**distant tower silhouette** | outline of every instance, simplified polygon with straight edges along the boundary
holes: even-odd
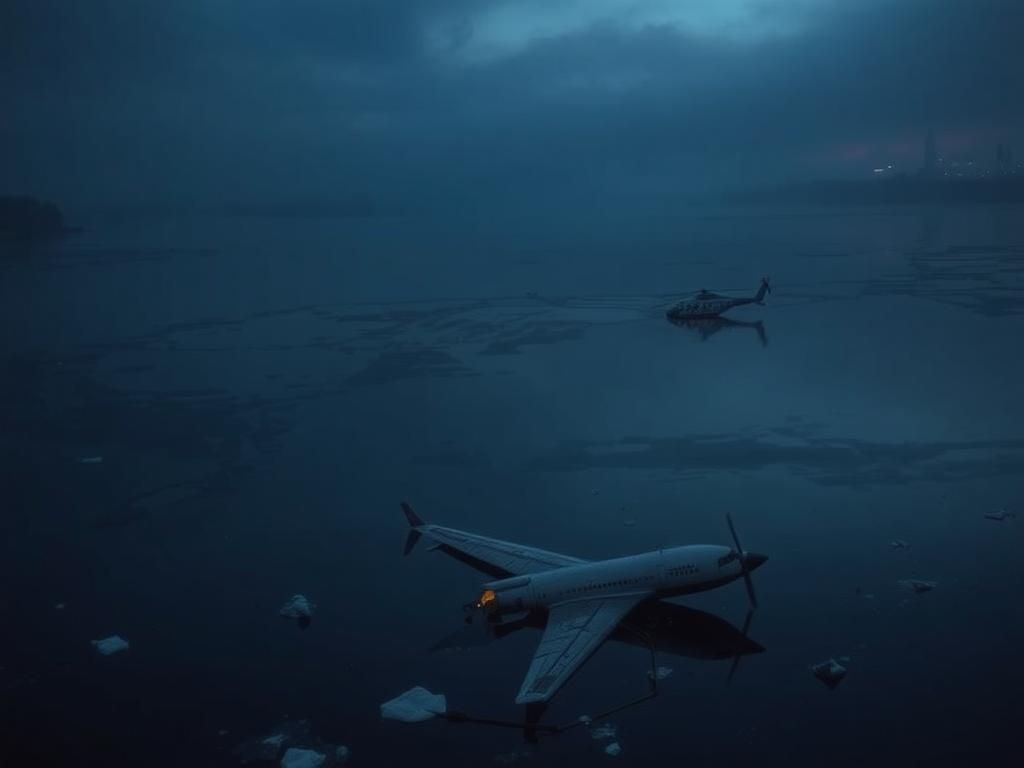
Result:
[[[938,157],[934,132],[934,129],[929,129],[924,146],[924,159],[923,174],[928,177],[934,177],[938,175]]]

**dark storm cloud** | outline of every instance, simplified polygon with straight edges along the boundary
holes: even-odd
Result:
[[[723,0],[722,4],[596,1],[585,4],[474,2],[468,0],[181,2],[14,0],[0,6],[0,82],[10,106],[2,121],[4,187],[91,201],[205,202],[337,195],[340,189],[404,203],[455,196],[499,199],[566,189],[663,191],[722,185],[750,179],[863,172],[879,161],[917,165],[922,134],[934,125],[943,150],[987,160],[997,141],[1016,142],[1024,133],[1024,50],[1015,38],[1024,14],[1016,0],[870,0],[862,3]]]

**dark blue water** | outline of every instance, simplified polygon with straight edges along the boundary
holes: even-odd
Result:
[[[237,765],[237,746],[305,718],[311,743],[349,745],[352,765],[491,765],[497,756],[534,765],[601,764],[914,765],[974,765],[1015,751],[1024,617],[1019,600],[1023,517],[987,521],[986,511],[1024,512],[1024,226],[1020,208],[695,211],[683,215],[426,220],[301,221],[209,218],[90,220],[79,237],[28,252],[7,248],[1,261],[0,608],[0,760],[6,765]],[[581,729],[528,747],[519,733],[435,722],[415,726],[380,720],[378,704],[417,683],[446,694],[454,707],[498,717],[519,717],[512,702],[539,634],[524,632],[485,647],[431,654],[425,649],[456,627],[483,577],[442,555],[419,550],[403,560],[402,498],[428,520],[594,559],[687,543],[729,543],[724,514],[731,511],[746,546],[771,556],[755,576],[761,604],[749,631],[768,651],[744,660],[727,686],[728,662],[658,657],[675,670],[658,699],[615,716],[624,753],[613,760]],[[567,720],[644,692],[647,657],[637,648],[606,645],[555,699],[550,719]],[[673,326],[662,312],[679,294],[703,287],[753,292],[762,273],[773,279],[767,306],[737,309],[731,325]],[[747,598],[738,584],[684,602],[742,626]],[[318,604],[313,625],[303,633],[276,613],[296,591]],[[849,677],[833,692],[813,679],[808,664],[849,655]],[[100,658],[89,642],[116,632],[131,641],[126,653]],[[897,583],[908,578],[935,580],[936,590],[917,596]]]

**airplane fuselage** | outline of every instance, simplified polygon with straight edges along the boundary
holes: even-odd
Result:
[[[639,594],[657,599],[710,590],[742,577],[742,565],[734,550],[726,546],[712,545],[689,545],[567,567],[485,583],[479,604],[493,616],[539,609],[570,602],[612,596]]]

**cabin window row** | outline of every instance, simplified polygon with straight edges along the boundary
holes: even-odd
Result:
[[[650,577],[635,577],[637,578],[619,580],[567,589],[567,593],[572,594],[580,593],[600,589],[616,586],[626,586],[650,579]]]
[[[671,576],[688,575],[697,573],[699,570],[695,565],[686,565],[669,569],[667,573]]]

